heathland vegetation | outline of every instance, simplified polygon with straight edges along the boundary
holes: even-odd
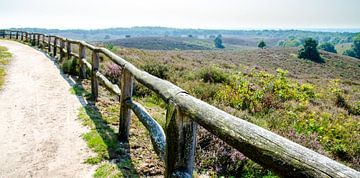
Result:
[[[186,31],[188,35],[184,37],[155,36],[139,37],[128,31],[129,36],[122,40],[139,39],[141,46],[134,46],[137,40],[123,46],[115,40],[99,40],[94,43],[103,46],[134,64],[136,66],[160,78],[168,80],[184,89],[192,95],[236,116],[265,128],[360,171],[360,129],[359,125],[360,113],[360,60],[328,51],[334,46],[349,44],[347,48],[356,54],[357,38],[355,33],[336,33],[292,31],[239,31],[236,37],[222,33],[216,33],[207,39],[199,37],[196,31]],[[87,163],[100,165],[95,174],[96,177],[127,176],[147,176],[162,175],[165,166],[158,159],[152,148],[148,134],[136,117],[132,117],[130,144],[120,144],[116,138],[119,108],[117,104],[117,97],[100,88],[100,98],[96,105],[90,104],[80,110],[79,118],[90,128],[90,132],[83,136],[96,155],[88,159]],[[254,177],[276,177],[272,172],[261,167],[205,130],[200,127],[197,137],[195,176],[202,174],[217,176]],[[146,107],[152,116],[165,128],[166,106],[159,97],[139,83],[135,83],[134,90],[135,99]],[[100,71],[114,83],[119,83],[121,69],[104,56],[101,56]],[[83,80],[73,87],[72,93],[86,97],[90,97],[90,85],[88,80]],[[76,60],[66,60],[62,65],[65,73],[77,75]],[[159,45],[167,48],[152,48],[155,38],[166,39],[175,39],[175,42],[167,40],[165,45],[159,41]],[[178,50],[178,41],[182,42],[181,46],[195,45],[205,47],[202,49]],[[215,41],[217,34],[222,34],[221,38],[224,49],[216,48]],[[251,34],[258,33],[256,37],[240,37],[242,33]],[[266,48],[258,49],[260,39],[266,44]]]
[[[188,51],[168,50],[141,50],[121,47],[104,43],[104,46],[151,74],[170,81],[183,88],[193,95],[234,115],[261,126],[354,168],[359,170],[360,151],[359,132],[360,106],[360,60],[324,51],[317,51],[317,42],[313,39],[306,39],[303,48],[277,48],[233,50],[192,50]],[[95,130],[84,136],[90,146],[99,151],[97,157],[91,158],[86,162],[101,165],[96,174],[100,176],[109,175],[158,175],[163,173],[163,164],[158,160],[152,149],[146,133],[134,116],[130,138],[130,145],[124,145],[120,148],[113,146],[118,144],[115,138],[116,130],[112,126],[119,124],[117,117],[119,111],[114,96],[102,89],[100,103],[95,107],[90,106],[81,111],[80,117]],[[198,141],[196,155],[196,174],[236,176],[275,176],[271,172],[262,168],[200,127],[198,135]],[[156,95],[140,84],[136,82],[134,94],[139,102],[143,104],[161,125],[165,127],[165,105]],[[115,83],[119,82],[121,69],[102,56],[101,71]],[[303,60],[297,56],[303,53],[311,55],[316,53],[315,60],[306,55]],[[129,152],[131,158],[117,156],[123,152]],[[80,87],[89,88],[89,83],[84,80]],[[117,159],[116,163],[105,162]],[[79,92],[79,87],[73,89]],[[79,93],[83,95],[89,95],[83,92]],[[101,127],[105,128],[100,130],[95,128]],[[143,138],[140,144],[139,137]],[[317,62],[321,58],[322,63]]]

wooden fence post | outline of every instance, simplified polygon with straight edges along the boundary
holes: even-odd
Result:
[[[66,45],[67,49],[67,59],[70,60],[71,56],[71,42],[69,41],[68,40]]]
[[[10,31],[10,39],[12,39],[12,31]]]
[[[37,46],[41,45],[40,44],[40,34],[37,34]]]
[[[25,35],[26,41],[27,43],[28,41],[28,33],[26,31],[26,37]]]
[[[91,87],[93,99],[95,101],[97,101],[98,97],[98,85],[99,85],[97,80],[96,73],[98,71],[99,65],[99,54],[97,50],[93,50],[92,53],[92,68],[91,83]]]
[[[42,41],[41,44],[42,42],[41,49],[44,50],[45,48],[45,35],[44,34],[40,35],[42,36]]]
[[[59,40],[55,37],[54,36],[54,40],[53,51],[53,57],[55,58],[56,57],[57,49],[57,40]]]
[[[23,34],[24,36],[23,32],[21,32],[21,36],[20,40],[23,41]]]
[[[35,34],[32,33],[30,37],[32,38],[30,38],[31,40],[31,46],[35,46],[36,41],[35,40]]]
[[[79,55],[80,71],[80,76],[83,80],[84,79],[86,78],[86,67],[83,61],[84,58],[85,60],[86,56],[86,50],[85,46],[81,43],[79,45]]]
[[[50,56],[51,50],[51,38],[49,34],[48,39],[48,52]]]
[[[16,40],[20,39],[18,38],[19,36],[19,34],[17,30],[16,33]]]
[[[6,30],[3,30],[2,36],[3,36],[4,39],[6,37],[5,32],[6,34]]]
[[[60,47],[59,51],[60,51],[59,63],[63,63],[62,62],[65,56],[64,49],[65,51],[65,43],[63,39],[59,39],[60,43]]]
[[[193,170],[194,162],[194,158],[196,143],[196,138],[197,124],[193,121],[187,116],[182,113],[180,108],[174,103],[170,100],[167,110],[166,119],[166,137],[166,141],[165,164],[166,167],[165,172],[165,177],[187,177],[191,178]]]
[[[121,87],[120,104],[120,108],[119,127],[119,133],[118,138],[121,142],[125,142],[128,141],[130,124],[131,116],[131,108],[129,108],[126,104],[126,100],[131,100],[132,96],[133,88],[133,76],[128,70],[124,69],[122,70],[121,79]]]

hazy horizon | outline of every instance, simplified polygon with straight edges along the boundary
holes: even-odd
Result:
[[[193,29],[219,29],[230,30],[269,29],[341,29],[360,29],[360,21],[357,19],[360,15],[358,8],[360,5],[360,1],[356,0],[345,0],[341,1],[335,0],[305,0],[301,1],[291,0],[274,0],[270,1],[260,0],[202,0],[194,1],[188,0],[176,1],[156,0],[150,1],[140,0],[126,1],[104,0],[99,3],[99,1],[91,1],[79,0],[77,1],[65,0],[60,1],[50,0],[44,2],[40,0],[29,0],[25,1],[19,0],[0,0],[2,5],[0,8],[0,28],[26,28],[24,27],[55,29],[88,29],[121,28],[127,28],[137,26],[168,27],[172,28]]]

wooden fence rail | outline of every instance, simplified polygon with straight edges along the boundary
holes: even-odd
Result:
[[[191,177],[193,171],[197,124],[203,127],[251,159],[264,167],[272,170],[279,175],[285,177],[360,177],[359,172],[276,134],[225,112],[200,100],[195,98],[179,87],[165,80],[160,79],[141,70],[117,55],[106,49],[97,47],[82,41],[68,39],[57,36],[19,31],[1,30],[1,37],[13,39],[14,35],[16,40],[28,42],[32,45],[42,46],[42,49],[56,58],[58,49],[60,54],[59,60],[68,60],[71,56],[80,61],[80,77],[86,78],[86,67],[91,71],[91,91],[95,101],[99,98],[98,91],[99,83],[120,97],[119,134],[119,140],[124,141],[128,139],[130,118],[132,110],[149,132],[150,137],[154,148],[161,160],[165,161],[165,177]],[[165,132],[162,128],[140,104],[132,101],[133,83],[134,79],[156,93],[167,103],[166,124]],[[108,80],[104,75],[99,72],[99,54],[104,55],[122,68],[121,84],[120,88]],[[78,54],[71,52],[71,44],[79,46]],[[92,52],[91,63],[87,61],[86,48]]]

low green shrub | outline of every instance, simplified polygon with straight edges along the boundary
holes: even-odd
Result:
[[[168,79],[169,77],[169,68],[168,66],[163,64],[164,65],[158,64],[147,64],[143,66],[142,65],[143,70],[149,73],[162,79]]]
[[[208,83],[227,83],[229,80],[229,75],[225,72],[219,68],[215,66],[210,66],[212,67],[207,67],[200,70],[199,75],[200,78],[203,82]]]
[[[222,86],[216,95],[216,99],[234,108],[238,109],[247,110],[251,112],[258,112],[263,111],[267,112],[269,109],[278,107],[279,103],[289,100],[293,100],[301,102],[308,102],[308,100],[315,98],[314,86],[310,84],[300,84],[294,81],[289,80],[286,76],[287,71],[279,69],[277,71],[277,75],[275,76],[262,71],[260,72],[253,70],[250,75],[246,75],[240,74],[234,77],[230,83]]]
[[[79,71],[78,66],[78,61],[73,58],[72,58],[68,60],[64,60],[61,65],[61,67],[64,73],[67,74],[74,75],[78,75]]]

